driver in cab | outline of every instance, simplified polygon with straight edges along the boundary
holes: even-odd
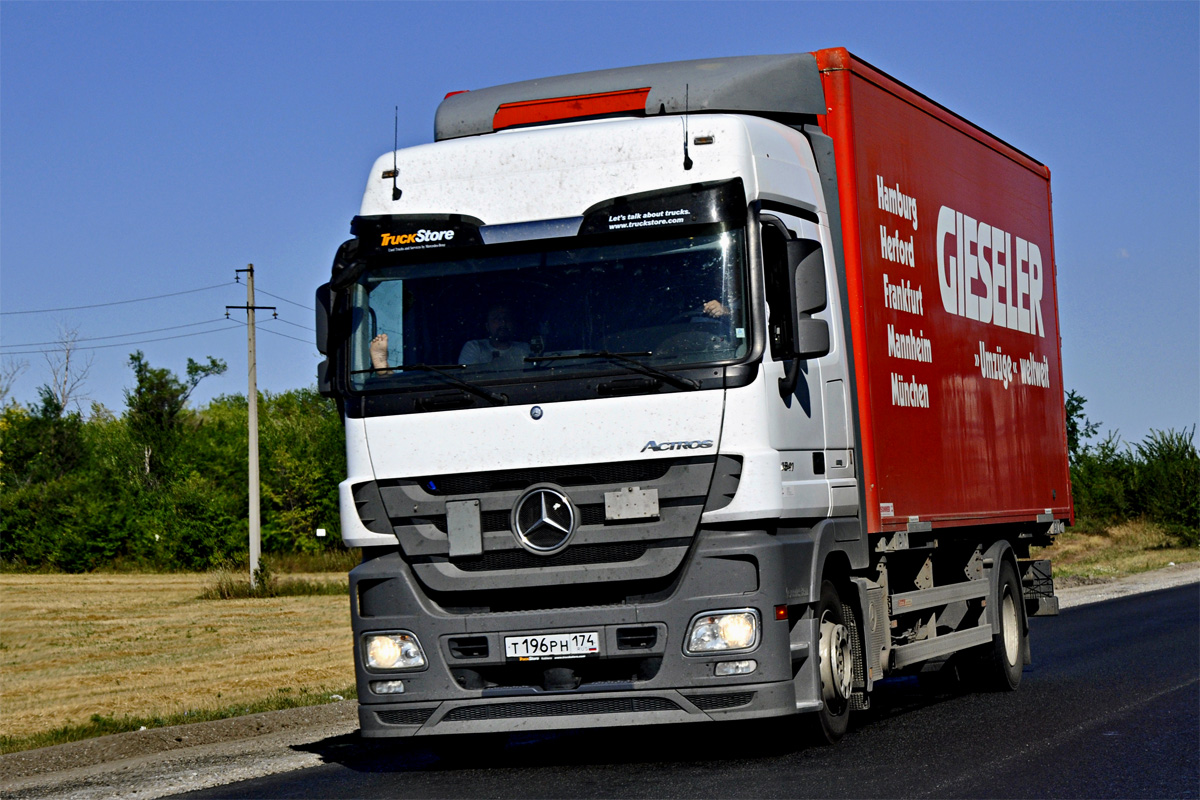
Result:
[[[497,369],[525,369],[527,365],[524,359],[532,353],[528,343],[513,341],[513,319],[510,307],[503,304],[495,304],[488,310],[485,325],[488,334],[486,338],[470,340],[462,347],[457,363],[465,365],[489,365]],[[372,365],[378,375],[385,376],[392,374],[388,364],[388,335],[382,332],[371,340],[369,349]]]

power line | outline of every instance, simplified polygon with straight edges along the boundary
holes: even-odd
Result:
[[[222,328],[163,337],[104,345],[98,345],[74,348],[80,351],[102,349],[117,347],[124,347],[137,344],[148,343],[199,336],[228,330],[227,325]],[[28,354],[41,354],[55,352],[55,350],[34,350],[6,352],[5,356]]]
[[[210,286],[153,296],[110,302],[69,307],[19,311],[10,311],[0,312],[0,316],[58,312],[96,308],[147,301],[206,291],[227,286],[227,282]]]
[[[315,343],[309,340],[296,337],[274,331],[267,328],[263,328],[262,331],[278,336],[307,344],[315,348]]]
[[[309,340],[296,337],[281,333],[260,325],[255,329],[278,336],[311,345],[315,347],[315,343]],[[230,319],[234,322],[239,325],[245,326],[249,323]]]
[[[276,317],[275,321],[281,322],[301,329],[307,331],[311,333],[315,333],[314,329],[285,319]]]
[[[312,310],[312,306],[305,305],[280,296],[261,289],[256,289],[257,292],[270,296],[277,299],[307,310]]]
[[[30,347],[72,344],[76,342],[98,341],[108,339],[121,338],[199,326],[224,321],[224,317],[210,320],[174,326],[113,335],[73,339],[69,341],[65,339],[61,339],[53,341],[13,344],[0,344],[0,349],[24,347]]]

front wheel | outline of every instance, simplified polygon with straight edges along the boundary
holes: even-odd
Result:
[[[819,638],[817,653],[823,706],[816,714],[812,726],[814,737],[818,743],[835,743],[844,735],[848,727],[851,695],[853,688],[853,655],[850,633],[845,623],[841,599],[833,582],[823,581],[817,612],[819,624]]]

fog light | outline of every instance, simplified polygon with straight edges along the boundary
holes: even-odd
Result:
[[[373,669],[414,669],[426,666],[426,660],[422,649],[416,637],[408,632],[395,632],[397,633],[367,635],[366,640],[367,666]]]
[[[370,683],[371,691],[376,694],[399,694],[404,692],[404,685],[402,680],[391,680],[389,681],[375,681]]]
[[[741,610],[713,612],[697,616],[691,623],[685,652],[692,654],[753,649],[758,644],[758,613],[750,608]]]
[[[742,660],[738,661],[720,662],[716,664],[715,671],[716,676],[725,676],[744,675],[753,673],[757,668],[757,662],[754,660]]]

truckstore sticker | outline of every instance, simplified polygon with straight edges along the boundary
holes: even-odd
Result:
[[[455,231],[451,229],[447,230],[434,230],[423,229],[410,233],[394,234],[386,232],[382,232],[380,247],[387,248],[388,252],[437,248],[441,248],[454,239]]]

